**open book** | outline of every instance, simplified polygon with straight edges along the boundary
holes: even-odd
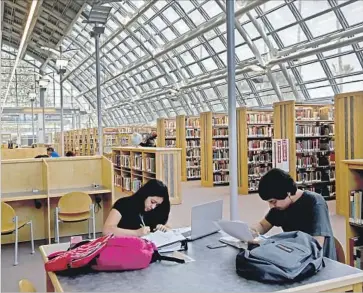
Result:
[[[175,233],[174,231],[160,232],[162,231],[157,231],[142,237],[144,239],[146,239],[154,243],[158,248],[175,243],[186,239],[184,236],[179,233]]]

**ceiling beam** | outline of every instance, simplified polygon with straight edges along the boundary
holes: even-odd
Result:
[[[29,28],[22,51],[20,54],[20,60],[22,60],[24,56],[33,34],[33,31],[36,24],[39,16],[40,16],[42,10],[41,5],[42,7],[43,0],[38,0],[37,3],[37,5],[35,9],[34,14],[31,21]]]
[[[87,4],[88,3],[84,3],[76,15],[68,26],[66,30],[63,34],[63,35],[59,40],[57,44],[54,49],[58,49],[61,45],[64,39],[68,34],[73,27],[75,23],[78,19],[85,8]],[[48,57],[41,66],[40,69],[43,70],[45,69],[50,60],[51,53],[50,52]]]

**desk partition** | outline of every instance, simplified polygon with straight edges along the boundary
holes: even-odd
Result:
[[[114,201],[113,192],[114,185],[113,182],[114,178],[113,173],[112,162],[102,156],[93,156],[91,157],[74,157],[35,159],[9,160],[2,161],[1,177],[2,183],[2,196],[1,200],[11,205],[15,210],[20,220],[32,219],[34,227],[34,239],[47,239],[49,243],[54,234],[54,211],[61,196],[69,192],[76,191],[81,191],[90,194],[96,207],[96,232],[102,231],[103,223],[109,212]],[[64,223],[60,224],[61,237],[82,234],[86,234],[88,229],[87,221],[78,223]],[[21,228],[19,236],[19,241],[30,241],[28,228]],[[2,243],[13,243],[16,237],[12,235],[2,236]],[[98,204],[95,199],[100,200]]]

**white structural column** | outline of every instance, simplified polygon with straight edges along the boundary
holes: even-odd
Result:
[[[37,114],[38,120],[38,136],[37,143],[43,144],[44,142],[45,144],[45,121],[44,108],[45,94],[46,88],[44,88],[40,87],[40,107],[42,110],[42,112]]]
[[[231,220],[238,220],[238,202],[237,165],[237,140],[236,117],[236,100],[235,77],[235,35],[234,31],[235,27],[234,16],[234,10],[235,0],[226,0],[226,12],[227,34],[227,64],[228,74],[227,78],[228,82],[228,102],[229,132],[229,170],[230,192],[230,216]]]

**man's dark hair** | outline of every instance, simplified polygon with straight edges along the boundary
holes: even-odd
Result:
[[[68,151],[65,155],[67,157],[71,157],[75,156],[73,152],[72,151]]]
[[[295,195],[297,188],[296,184],[292,177],[286,172],[282,170],[277,168],[273,168],[264,175],[261,179],[259,183],[258,192],[260,197],[265,201],[272,199],[279,199],[277,200],[285,199],[288,195],[288,193]]]
[[[54,148],[50,147],[49,148],[48,146],[47,151],[54,152]]]

